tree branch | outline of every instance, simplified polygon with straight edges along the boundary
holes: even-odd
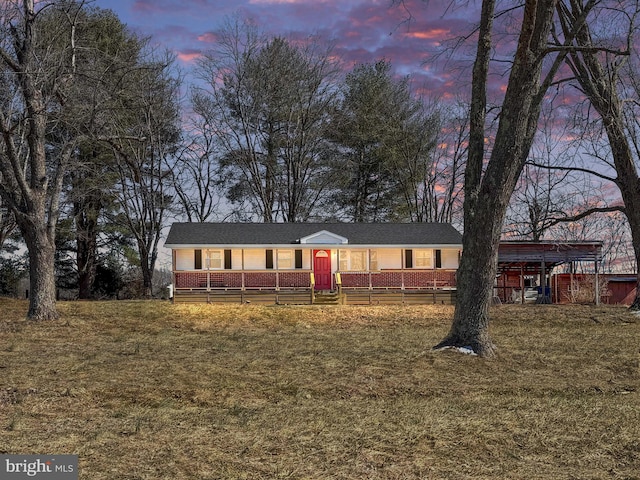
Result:
[[[597,53],[602,52],[612,54],[618,56],[630,56],[631,52],[628,50],[620,50],[603,47],[582,46],[570,45],[560,45],[556,46],[552,46],[547,48],[544,52],[545,55],[549,53],[556,52],[570,52],[574,53],[578,52],[585,53]]]
[[[572,216],[563,217],[554,219],[550,219],[549,224],[551,227],[560,223],[565,223],[578,221],[593,214],[600,213],[620,212],[625,213],[625,207],[622,205],[619,206],[601,207],[590,208],[576,215]]]
[[[572,167],[552,166],[543,164],[539,164],[535,162],[527,161],[527,164],[533,166],[550,170],[567,171],[575,171],[589,174],[605,180],[614,183],[618,186],[618,179],[603,174],[589,169],[578,167]]]

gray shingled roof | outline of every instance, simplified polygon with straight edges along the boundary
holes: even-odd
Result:
[[[347,238],[350,245],[462,245],[462,236],[452,225],[443,223],[271,223],[173,223],[165,243],[165,247],[176,248],[187,246],[202,246],[223,245],[227,246],[254,245],[286,245],[299,243],[300,239],[325,230],[339,236]]]

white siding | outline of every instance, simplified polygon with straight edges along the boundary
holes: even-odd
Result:
[[[312,257],[312,250],[306,249],[302,249],[302,268],[305,269],[310,270],[312,267],[311,259]]]
[[[236,250],[232,250],[231,260],[231,264],[232,270],[242,270],[242,266],[243,258],[242,251],[243,250],[240,249]]]
[[[332,272],[334,272],[338,271],[339,267],[338,262],[338,249],[332,249],[331,252],[331,268]]]
[[[194,270],[195,255],[193,249],[176,249],[175,252],[176,263],[175,270]]]
[[[402,250],[398,248],[399,249],[377,249],[378,269],[400,269],[403,267],[402,262]]]
[[[244,251],[244,265],[246,270],[262,270],[266,268],[266,258],[265,249],[248,249]]]
[[[244,269],[249,270],[262,270],[266,268],[265,249],[244,249],[244,256],[242,249],[232,249],[232,270],[239,270],[243,269],[243,255],[244,257]],[[403,264],[402,248],[380,248],[375,250],[377,253],[378,269],[403,269]],[[176,270],[194,270],[194,249],[175,249]],[[458,269],[458,249],[441,249],[441,269]],[[302,248],[302,268],[308,270],[313,269],[312,256],[313,249]],[[334,272],[338,269],[337,260],[338,248],[326,248],[332,251],[332,266]],[[203,267],[205,262],[207,249],[203,249]],[[351,249],[362,250],[356,247],[351,246]],[[274,248],[274,262],[277,256]],[[291,250],[296,250],[295,245]]]
[[[321,231],[301,239],[300,240],[300,244],[309,244],[320,245],[324,244],[331,245],[340,245],[345,243],[346,239],[343,237],[327,231]]]
[[[443,249],[441,252],[441,267],[445,269],[458,269],[458,249]]]

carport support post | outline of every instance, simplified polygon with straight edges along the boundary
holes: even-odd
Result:
[[[540,294],[540,302],[542,303],[546,303],[546,265],[544,260],[541,261],[540,280],[541,291]]]
[[[595,304],[597,307],[600,303],[600,294],[599,277],[598,266],[598,262],[597,257],[594,262],[595,272]]]
[[[569,291],[570,295],[569,299],[573,299],[574,291],[574,263],[572,260],[570,263],[570,289]],[[571,304],[572,300],[570,300]]]

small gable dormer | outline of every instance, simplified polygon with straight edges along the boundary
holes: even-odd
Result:
[[[332,245],[348,244],[348,239],[339,235],[333,233],[326,230],[322,230],[313,234],[300,238],[299,241],[300,244],[334,244]]]

